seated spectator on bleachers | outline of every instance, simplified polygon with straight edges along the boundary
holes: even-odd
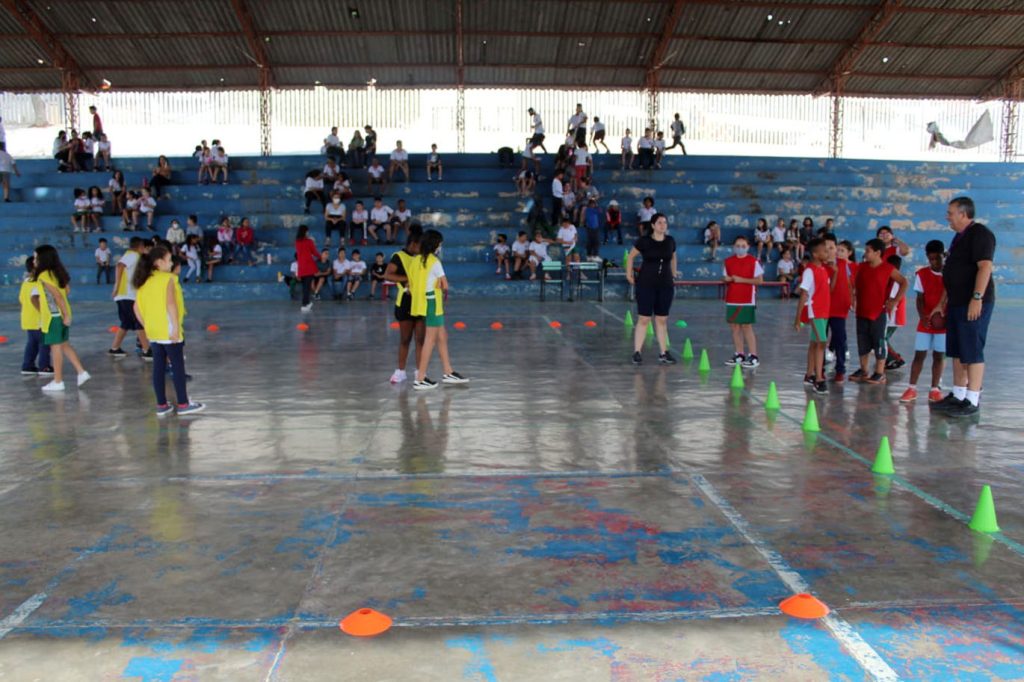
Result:
[[[232,262],[233,258],[235,237],[234,230],[229,217],[222,217],[216,233],[216,241],[222,248],[223,259],[227,263]]]
[[[578,243],[578,231],[567,216],[562,219],[560,228],[557,235],[557,242],[562,248],[564,260],[567,266],[571,263],[577,263],[581,260],[577,249]]]
[[[521,167],[518,173],[514,177],[514,181],[519,196],[524,197],[531,196],[535,190],[536,184],[536,173],[529,168],[528,160],[524,157],[521,162]]]
[[[800,231],[798,226],[798,222],[795,218],[790,221],[786,231],[786,241],[787,247],[793,251],[794,255],[794,260],[799,263],[803,258],[803,245],[800,240]]]
[[[198,284],[201,280],[201,236],[194,234],[187,234],[185,245],[182,250],[182,254],[186,261],[187,268],[182,277],[183,283],[187,283],[193,276]]]
[[[298,276],[298,265],[297,254],[293,254],[293,260],[289,267],[289,275],[284,275],[278,274],[278,282],[283,281],[288,286],[290,298],[294,300],[298,297],[298,291],[301,281]]]
[[[88,195],[90,202],[90,221],[93,226],[95,232],[103,232],[101,222],[104,209],[105,200],[101,190],[98,186],[91,186],[88,191]]]
[[[346,289],[346,295],[349,302],[353,299],[367,272],[367,266],[366,262],[362,260],[360,251],[357,249],[352,251],[352,258],[349,264]]]
[[[545,238],[542,232],[538,230],[534,233],[534,238],[530,245],[530,261],[532,274],[530,278],[533,281],[536,277],[536,269],[542,267],[544,262],[551,260],[548,251],[548,245],[553,242]],[[544,274],[545,279],[550,279],[550,275]]]
[[[331,234],[336,230],[339,235],[339,244],[344,245],[345,243],[347,223],[347,209],[342,200],[341,194],[337,192],[333,192],[331,198],[331,202],[324,207],[325,231],[325,246],[331,246]]]
[[[84,154],[82,141],[77,130],[72,129],[70,138],[68,142],[69,146],[68,158],[73,172],[78,172],[82,170],[83,166],[85,153]]]
[[[753,237],[753,243],[757,245],[756,258],[759,262],[762,261],[762,251],[764,254],[764,260],[767,261],[773,247],[771,234],[766,219],[758,217]]]
[[[171,222],[166,234],[166,241],[171,244],[174,255],[180,255],[182,246],[186,240],[186,235],[178,220],[174,218]]]
[[[149,184],[155,198],[160,199],[162,188],[168,186],[171,182],[172,169],[166,156],[160,155],[158,159],[158,165],[153,168],[153,172]]]
[[[521,280],[523,268],[529,268],[532,275],[530,279],[535,279],[535,267],[530,260],[530,244],[526,231],[520,231],[511,246],[512,270],[513,277]]]
[[[646,128],[643,137],[638,141],[637,145],[639,161],[639,167],[642,169],[651,169],[654,164],[654,140],[652,136],[652,129]]]
[[[350,262],[346,256],[346,249],[342,247],[338,249],[337,256],[332,265],[332,272],[331,287],[334,300],[339,300],[346,293],[347,279],[350,267]]]
[[[333,157],[329,157],[326,162],[322,170],[322,176],[325,186],[333,186],[333,183],[337,180],[340,170],[339,166]]]
[[[197,158],[198,165],[197,174],[197,184],[209,184],[212,180],[212,153],[209,147],[203,146]]]
[[[215,242],[207,255],[206,266],[207,264],[207,276],[205,281],[209,283],[213,281],[214,268],[221,265],[225,264],[226,258],[223,247],[220,242]]]
[[[355,130],[353,136],[350,141],[348,147],[348,165],[352,168],[362,168],[364,165],[364,140],[359,130]]]
[[[385,275],[387,268],[383,252],[376,253],[374,262],[370,267],[370,285],[371,285],[369,297],[371,300],[376,294],[376,290],[379,285],[382,289],[382,297],[386,297],[387,287],[387,281]]]
[[[74,198],[73,207],[73,212],[71,218],[71,223],[73,227],[73,232],[88,232],[88,225],[91,213],[91,203],[85,190],[81,188],[75,188],[73,191]]]
[[[497,267],[495,274],[501,274],[503,267],[505,271],[505,280],[511,279],[510,260],[510,246],[507,242],[507,236],[504,234],[498,234],[493,248],[494,256]]]
[[[389,184],[392,180],[396,170],[402,171],[405,183],[409,181],[409,175],[408,152],[402,146],[402,140],[396,141],[396,148],[391,152],[388,173],[388,178]]]
[[[638,228],[639,236],[642,237],[650,233],[652,228],[651,223],[653,216],[657,211],[654,204],[654,200],[652,196],[647,196],[642,200],[642,205],[637,214],[638,220]]]
[[[364,247],[367,243],[369,218],[369,212],[366,210],[362,201],[356,201],[354,209],[349,224],[349,243],[355,244],[359,239]]]
[[[305,205],[304,214],[309,215],[311,205],[314,200],[320,202],[322,208],[326,207],[326,200],[325,196],[323,175],[321,170],[317,169],[311,171],[306,174],[304,186],[304,195]]]
[[[81,137],[80,146],[80,150],[77,154],[79,171],[94,171],[95,155],[95,141],[90,131],[85,131]]]
[[[342,170],[333,184],[332,191],[340,194],[343,200],[346,200],[352,198],[353,194],[351,186],[351,181],[348,175]]]
[[[313,279],[311,292],[313,296],[313,300],[319,301],[321,298],[320,293],[324,286],[330,281],[332,272],[332,265],[329,250],[325,248],[320,253],[319,259],[316,264],[317,269]]]
[[[443,181],[443,166],[441,158],[438,153],[436,144],[431,144],[431,151],[427,156],[426,163],[427,179],[428,183],[432,181],[432,172],[436,170],[438,175],[438,181]]]
[[[12,172],[18,177],[20,177],[20,173],[12,156],[6,150],[6,142],[0,142],[0,183],[2,183],[3,197],[4,202],[10,202],[10,176]]]
[[[201,242],[203,235],[203,229],[198,223],[198,217],[194,214],[190,214],[187,219],[186,224],[186,239],[192,236],[196,236]]]
[[[156,200],[151,196],[148,188],[143,188],[140,193],[137,211],[139,215],[145,217],[147,230],[153,230],[154,217],[157,204]],[[135,223],[137,227],[140,219],[136,218]]]
[[[617,201],[613,199],[608,203],[608,207],[605,213],[605,223],[603,243],[607,245],[610,233],[614,232],[616,234],[618,246],[623,244],[622,225],[622,215]]]
[[[122,222],[121,226],[123,230],[128,231],[134,230],[138,228],[138,218],[139,214],[138,209],[140,198],[140,193],[133,191],[127,192],[123,210],[122,211]]]
[[[256,262],[253,256],[252,251],[255,239],[255,234],[248,217],[243,217],[239,226],[235,232],[235,244],[234,259],[244,263],[247,262],[250,267],[255,266]]]
[[[705,226],[703,237],[704,244],[709,247],[709,255],[707,260],[711,262],[715,261],[717,257],[717,251],[721,243],[721,232],[719,224],[715,221],[711,221]]]
[[[228,174],[229,158],[222,146],[217,146],[213,154],[210,164],[211,174],[210,172],[211,182],[216,182],[218,175],[222,177],[222,185],[228,184]]]
[[[782,250],[780,259],[777,265],[777,280],[785,285],[782,288],[782,298],[789,298],[791,293],[791,288],[795,272],[796,264],[793,258],[793,253],[791,249],[787,247]]]
[[[67,172],[72,170],[72,163],[69,157],[70,144],[67,135],[66,131],[62,130],[57,134],[52,147],[53,158],[58,161],[58,172]]]
[[[364,134],[363,159],[369,159],[374,157],[377,153],[377,134],[369,124],[364,127],[365,135]]]
[[[661,165],[665,152],[666,144],[663,131],[658,131],[653,144],[655,168],[661,169]]]
[[[786,232],[784,219],[778,217],[776,225],[771,231],[773,248],[778,252],[778,256],[777,260],[781,260],[781,256],[786,247]]]
[[[337,134],[338,130],[337,126],[333,126],[329,134],[324,140],[324,147],[322,151],[330,158],[339,160],[343,159],[343,152],[340,139]]]
[[[396,242],[401,231],[407,236],[409,227],[411,223],[412,213],[407,207],[405,199],[399,199],[397,203],[397,208],[393,213],[391,219],[392,233],[392,243]]]
[[[385,233],[386,243],[393,245],[391,219],[394,210],[383,203],[382,198],[378,196],[375,197],[373,206],[370,211],[370,218],[368,230],[371,237],[379,244],[380,240],[377,230],[383,228]]]
[[[114,171],[108,183],[108,194],[110,197],[112,205],[112,210],[115,215],[119,213],[123,210],[127,192],[123,172],[119,171]]]
[[[368,178],[368,194],[374,194],[374,185],[379,188],[378,193],[386,193],[387,189],[387,181],[385,177],[385,169],[374,156],[367,170]]]
[[[631,130],[627,128],[624,135],[621,139],[620,145],[621,151],[621,169],[623,170],[632,169],[634,160],[633,145],[633,140],[631,134]]]

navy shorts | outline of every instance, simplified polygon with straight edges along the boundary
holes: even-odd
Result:
[[[660,287],[647,287],[637,286],[635,292],[638,314],[645,317],[657,316],[662,317],[668,316],[674,296],[674,286]]]
[[[134,311],[134,305],[135,301],[131,300],[120,300],[116,301],[119,319],[119,325],[122,330],[129,331],[135,331],[143,329],[143,327],[136,317]]]
[[[968,321],[967,316],[968,306],[950,306],[947,313],[946,340],[946,357],[957,359],[963,364],[971,364],[984,363],[984,348],[986,341],[988,328],[994,308],[994,303],[985,303],[982,307],[982,313],[976,321]]]

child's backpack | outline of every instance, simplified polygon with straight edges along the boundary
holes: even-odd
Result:
[[[499,165],[510,167],[514,165],[514,152],[512,148],[507,146],[498,149],[498,157]]]

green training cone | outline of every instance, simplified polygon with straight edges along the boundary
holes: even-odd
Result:
[[[710,372],[711,367],[710,366],[709,358],[706,349],[702,349],[699,362],[698,368],[699,372],[704,373]]]
[[[648,323],[646,331],[646,335],[649,337],[653,337],[654,335],[654,325],[653,321],[652,321]]]
[[[781,407],[775,382],[771,381],[769,385],[767,396],[765,402],[765,410],[779,410]]]
[[[887,436],[883,436],[877,451],[875,461],[871,468],[872,473],[877,474],[890,475],[895,474],[889,439]]]
[[[682,353],[682,359],[687,360],[691,360],[694,358],[694,354],[691,342],[688,337],[685,341]]]
[[[633,327],[634,323],[631,311],[627,311],[625,317],[624,324],[628,327]]]
[[[1000,531],[997,520],[993,497],[990,486],[984,485],[980,494],[978,500],[974,513],[968,525],[970,529],[984,533],[994,533]]]
[[[802,429],[807,432],[819,432],[820,430],[815,402],[812,400],[808,402],[805,415],[802,426]]]
[[[745,385],[741,367],[737,363],[734,367],[730,382],[730,388],[735,389],[743,389]]]

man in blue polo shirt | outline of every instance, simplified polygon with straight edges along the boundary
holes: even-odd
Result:
[[[948,303],[946,328],[948,357],[952,358],[954,377],[952,392],[933,407],[951,417],[967,417],[977,414],[984,373],[984,348],[988,329],[995,303],[995,287],[992,277],[996,240],[994,234],[984,225],[974,221],[975,209],[973,201],[967,197],[959,197],[952,200],[947,206],[947,220],[955,232],[943,270],[943,277],[946,293],[943,301],[931,313],[941,310]]]

